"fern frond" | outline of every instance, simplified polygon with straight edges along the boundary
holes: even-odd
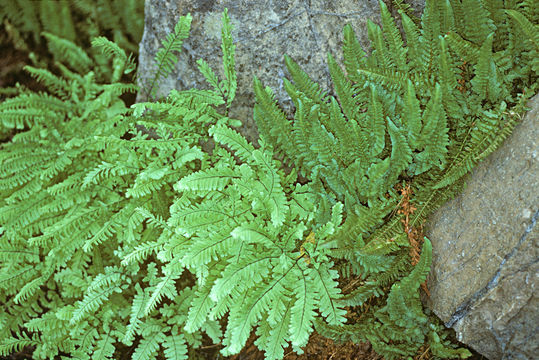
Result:
[[[479,52],[479,56],[476,67],[474,68],[475,74],[474,78],[471,81],[473,90],[478,94],[480,100],[487,98],[487,94],[489,93],[488,84],[489,86],[489,78],[491,73],[492,51],[492,46],[494,34],[492,32],[486,39],[482,45]]]
[[[405,48],[399,31],[385,3],[381,0],[379,0],[379,4],[381,11],[381,17],[383,28],[383,32],[386,42],[387,40],[389,51],[393,62],[396,66],[397,70],[405,72],[408,70],[408,67],[406,59],[406,48]]]
[[[310,282],[315,280],[309,277],[313,274],[301,270],[295,271],[298,276],[299,280],[294,283],[292,290],[296,299],[291,309],[291,316],[289,328],[290,336],[290,340],[294,346],[301,347],[306,344],[313,329],[313,323],[315,316],[315,304],[316,295],[315,290],[310,284]]]
[[[319,306],[322,315],[330,325],[338,325],[344,323],[346,320],[344,316],[346,312],[338,302],[341,296],[340,290],[337,286],[338,284],[336,280],[338,273],[336,270],[331,269],[332,263],[328,264],[321,264],[319,268],[309,270],[309,275],[315,279],[314,284],[318,284],[316,290],[319,301]]]
[[[229,107],[235,96],[237,85],[237,78],[235,70],[235,62],[234,58],[235,48],[231,35],[232,31],[232,27],[228,15],[228,9],[225,8],[222,19],[222,44],[221,46],[223,54],[223,64],[225,80],[224,90],[225,90],[227,98],[227,105]]]
[[[293,143],[292,135],[292,127],[285,114],[277,105],[272,91],[269,87],[263,88],[262,84],[255,75],[253,80],[254,90],[256,98],[256,102],[254,106],[253,117],[257,125],[261,138],[265,141],[272,143],[277,150],[283,152],[289,159],[294,159],[295,155],[292,149],[288,145]]]
[[[191,333],[201,328],[200,327],[204,324],[209,313],[212,307],[213,307],[217,304],[211,299],[210,292],[212,288],[212,284],[208,281],[205,285],[199,288],[195,293],[190,306],[185,325],[185,331]]]
[[[97,342],[93,350],[93,355],[92,359],[107,360],[111,360],[114,353],[115,349],[114,344],[116,340],[112,333],[111,334],[112,330],[109,330],[106,334],[102,334],[100,339]]]
[[[177,296],[177,292],[175,282],[179,278],[181,274],[175,274],[171,271],[164,268],[165,276],[160,279],[159,283],[152,288],[152,292],[150,297],[148,300],[144,309],[144,315],[148,315],[152,311],[153,311],[164,296],[172,300]]]
[[[283,282],[284,276],[277,275],[276,278],[271,279],[268,283],[262,283],[255,291],[251,291],[243,296],[242,301],[232,305],[226,332],[230,333],[230,344],[224,349],[226,352],[235,353],[239,352],[247,340],[254,324],[262,315],[268,307],[273,299],[277,298],[283,291]]]
[[[291,302],[287,302],[284,306],[284,308],[279,309],[279,318],[274,323],[263,321],[257,330],[257,334],[259,334],[259,338],[255,342],[259,348],[265,352],[265,359],[274,360],[282,359],[284,355],[284,349],[288,347],[288,343],[286,340],[288,333],[288,325],[290,321],[291,310]],[[270,331],[264,331],[265,324]],[[274,309],[273,314],[277,313]]]
[[[308,76],[293,59],[286,55],[284,57],[287,68],[290,73],[292,78],[294,82],[290,89],[286,89],[290,97],[294,99],[296,95],[293,92],[298,91],[305,94],[306,96],[317,104],[325,103],[327,100],[327,95],[322,90],[318,84],[312,80]]]
[[[343,46],[343,51],[344,63],[349,79],[357,83],[360,82],[356,74],[356,69],[362,68],[366,66],[366,54],[359,43],[356,36],[354,31],[350,24],[345,24],[343,31],[344,35]]]
[[[141,286],[137,283],[135,286],[135,295],[132,303],[129,323],[126,328],[122,342],[127,345],[131,344],[135,336],[135,334],[139,334],[140,329],[142,322],[141,318],[144,316],[144,309],[145,309],[149,299],[149,291],[142,290]]]
[[[251,163],[253,154],[255,150],[253,146],[247,142],[247,140],[237,132],[227,127],[218,125],[214,125],[208,131],[211,136],[218,142],[231,148],[239,159],[246,163]]]
[[[41,285],[47,281],[47,280],[44,276],[40,276],[28,282],[22,287],[13,300],[14,303],[19,304],[26,301],[29,297],[33,296],[36,291],[38,290]]]
[[[122,74],[128,74],[136,69],[136,65],[132,56],[131,55],[128,57],[123,49],[119,47],[116,43],[111,41],[104,37],[100,36],[92,39],[92,46],[96,48],[101,50],[105,55],[113,60],[113,65],[114,73],[111,78],[111,82],[115,82],[119,80]]]
[[[181,333],[174,335],[174,331],[173,329],[172,334],[166,337],[162,344],[164,349],[163,353],[166,360],[188,360],[188,351],[185,337]]]
[[[468,39],[473,43],[477,45],[483,44],[489,35],[497,29],[493,22],[488,11],[485,7],[483,1],[479,0],[462,0],[462,10],[463,16],[461,20],[463,23],[462,31],[464,38]]]
[[[119,283],[120,278],[117,278],[116,281],[112,281],[109,283],[91,291],[86,292],[83,299],[77,302],[77,306],[73,313],[70,323],[74,325],[83,319],[84,317],[93,312],[96,312],[99,307],[106,301],[113,292],[119,292],[122,290],[119,286],[120,282]]]
[[[144,334],[136,349],[132,356],[132,360],[151,360],[156,359],[157,354],[160,344],[164,342],[167,336],[162,331],[156,330],[158,331],[148,331],[148,333]]]
[[[216,168],[211,168],[207,170],[202,170],[184,177],[175,186],[176,191],[182,191],[186,190],[204,193],[211,190],[223,190],[226,186],[230,184],[231,180],[241,178],[236,172],[229,168],[225,167],[218,167]]]
[[[174,29],[173,33],[168,34],[166,39],[162,42],[162,46],[156,54],[155,59],[157,65],[157,69],[149,87],[146,91],[147,95],[155,96],[155,86],[160,78],[166,78],[172,71],[178,59],[175,53],[179,53],[182,48],[183,41],[188,37],[192,19],[191,15],[187,14],[186,16],[181,16]]]
[[[368,146],[370,153],[370,157],[373,158],[378,155],[385,148],[385,128],[386,128],[384,115],[382,105],[379,100],[375,87],[371,85],[371,92],[369,108],[367,114],[368,118],[366,126],[370,132],[368,136]]]
[[[17,337],[11,337],[4,339],[0,340],[0,356],[9,356],[15,352],[22,351],[24,347],[30,346],[34,346],[40,344],[39,336],[35,333],[31,338],[26,335],[18,334]]]
[[[43,32],[42,35],[47,39],[49,48],[53,53],[57,61],[66,63],[72,67],[72,69],[76,69],[82,73],[86,73],[90,71],[93,62],[83,49],[78,46],[70,40],[61,38],[51,33]]]
[[[38,81],[42,83],[53,93],[57,95],[63,99],[67,99],[70,92],[71,87],[68,82],[64,79],[57,76],[53,74],[49,71],[45,69],[41,69],[30,66],[25,66],[24,69],[33,77]]]
[[[390,136],[392,147],[390,159],[390,168],[387,182],[392,185],[397,179],[403,170],[405,170],[412,161],[412,152],[402,129],[397,128],[393,122],[388,117],[387,121],[388,125],[388,132]]]

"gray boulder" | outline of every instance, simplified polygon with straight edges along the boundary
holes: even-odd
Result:
[[[427,222],[427,235],[433,244],[433,264],[428,284],[431,295],[428,304],[447,326],[454,328],[459,339],[490,359],[533,359],[539,352],[539,299],[537,295],[539,284],[539,164],[539,94],[528,103],[532,110],[527,113],[501,148],[476,167],[467,180],[467,186],[461,194],[438,210]]]

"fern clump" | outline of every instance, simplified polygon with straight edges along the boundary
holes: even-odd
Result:
[[[91,46],[92,39],[100,36],[104,39],[112,39],[116,47],[138,54],[138,44],[142,36],[144,21],[144,2],[136,0],[100,0],[94,1],[86,0],[66,1],[44,0],[38,1],[15,0],[0,2],[0,20],[3,31],[0,42],[6,46],[13,47],[18,50],[18,54],[27,58],[6,73],[23,83],[31,82],[22,69],[25,64],[40,68],[54,68],[58,62],[64,63],[66,55],[72,55],[72,60],[80,58],[80,63],[77,67],[81,74],[85,71],[93,71],[98,81],[103,81],[101,75],[122,72],[117,69],[123,59],[115,58],[115,64],[108,63],[113,57],[99,56],[101,49]],[[14,86],[0,89],[0,94],[11,94],[20,92],[20,84]],[[68,45],[72,43],[87,50],[93,61],[88,62],[88,57],[85,51],[78,53]]]
[[[336,97],[330,95],[308,77],[290,57],[284,58],[293,81],[284,80],[284,86],[297,108],[291,122],[275,103],[273,93],[255,78],[254,85],[257,102],[254,109],[254,117],[263,141],[270,144],[307,179],[317,205],[316,223],[328,219],[334,204],[344,203],[344,224],[330,237],[337,245],[330,259],[341,273],[341,282],[360,284],[341,297],[338,302],[359,309],[360,319],[349,325],[329,326],[319,320],[317,330],[322,334],[342,340],[370,341],[376,351],[388,358],[400,358],[413,355],[423,343],[428,343],[435,356],[446,357],[465,356],[467,352],[443,346],[439,331],[423,313],[417,290],[425,280],[430,264],[430,244],[426,238],[421,249],[421,226],[427,215],[458,191],[463,177],[482,159],[495,150],[515,125],[527,99],[537,91],[536,45],[537,31],[537,15],[528,2],[452,1],[427,1],[420,28],[404,11],[400,11],[405,37],[401,35],[385,4],[380,0],[382,28],[371,22],[367,25],[372,50],[368,56],[359,45],[350,26],[344,28],[344,72],[329,54],[328,63]]]
[[[172,185],[197,170],[206,168],[212,159],[199,145],[208,139],[208,126],[238,123],[220,113],[217,106],[231,100],[219,96],[216,91],[174,91],[160,103],[143,103],[129,109],[119,96],[139,89],[134,84],[117,82],[135,69],[133,62],[118,45],[102,37],[93,40],[97,61],[70,41],[50,35],[50,46],[62,48],[63,63],[57,63],[59,74],[45,69],[26,67],[47,89],[47,93],[25,92],[0,104],[0,124],[2,131],[16,131],[13,139],[1,145],[0,202],[0,300],[5,311],[0,314],[0,355],[5,356],[26,346],[32,346],[34,359],[47,359],[68,354],[80,358],[117,359],[119,352],[133,350],[133,359],[149,359],[158,355],[160,347],[167,358],[186,359],[196,355],[194,350],[202,344],[202,331],[186,333],[183,328],[186,313],[195,294],[194,275],[184,275],[175,255],[176,244],[186,238],[168,225],[169,209],[175,196]],[[220,333],[218,322],[209,320],[199,326],[216,342]],[[111,56],[114,72],[107,74],[95,74],[102,56]],[[179,26],[188,30],[191,17],[180,18]]]
[[[121,47],[133,52],[138,52],[138,43],[142,36],[144,21],[144,2],[133,0],[99,0],[93,1],[87,0],[65,1],[44,0],[40,1],[20,0],[4,1],[0,5],[0,18],[10,39],[19,50],[34,51],[36,46],[43,43],[40,33],[46,32],[73,42],[80,46],[87,46],[92,38],[106,34]],[[55,59],[58,54],[53,49],[48,48]]]
[[[274,101],[272,91],[254,79],[256,99],[254,114],[261,136],[258,149],[232,128],[242,122],[227,117],[236,93],[236,74],[230,20],[225,9],[222,29],[223,79],[201,59],[197,65],[212,89],[173,90],[161,100],[127,106],[119,96],[138,87],[119,82],[134,70],[132,59],[116,44],[102,37],[93,40],[96,51],[89,55],[70,41],[46,34],[51,46],[62,54],[56,72],[32,67],[26,69],[49,90],[45,93],[26,91],[0,104],[0,133],[16,133],[10,141],[0,144],[0,300],[5,310],[0,316],[0,357],[30,345],[35,359],[62,357],[113,359],[130,352],[132,359],[198,359],[201,347],[209,339],[220,346],[223,356],[239,353],[253,331],[267,359],[282,359],[288,346],[300,354],[313,331],[340,341],[370,341],[375,350],[390,360],[411,357],[425,344],[436,358],[468,357],[469,351],[452,346],[442,325],[423,311],[419,297],[431,264],[431,242],[420,234],[424,217],[458,191],[465,173],[498,146],[514,126],[527,98],[537,91],[536,14],[527,2],[446,1],[428,1],[419,27],[402,11],[406,45],[384,3],[380,2],[383,29],[370,22],[371,54],[366,56],[348,25],[344,30],[344,72],[330,54],[328,60],[336,97],[324,91],[288,57],[285,61],[293,80],[284,82],[297,110],[290,121]],[[155,98],[155,84],[171,71],[190,28],[191,16],[183,16],[156,55],[157,69],[145,92]],[[109,58],[114,71],[100,72],[104,56]],[[468,24],[470,12],[481,25]],[[294,166],[286,172],[279,158]]]

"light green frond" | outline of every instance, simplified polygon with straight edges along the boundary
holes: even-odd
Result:
[[[234,151],[235,155],[240,158],[243,162],[248,163],[252,162],[252,158],[254,147],[242,136],[237,132],[225,126],[216,125],[209,128],[209,134],[214,137],[215,140],[221,144],[227,146]]]
[[[217,94],[223,99],[223,91],[220,84],[218,76],[215,73],[211,68],[207,62],[202,59],[197,60],[198,69],[205,78],[208,83],[213,87],[213,91]]]
[[[192,299],[184,329],[190,333],[197,331],[205,323],[207,318],[210,311],[216,304],[209,294],[212,289],[212,284],[208,281],[204,286],[199,288],[195,293],[193,299]]]
[[[286,340],[288,333],[288,325],[290,321],[291,313],[290,309],[291,307],[291,302],[287,302],[285,306],[279,313],[279,320],[274,324],[268,325],[270,328],[266,334],[261,334],[257,340],[257,344],[260,349],[264,351],[266,360],[274,360],[283,359],[284,355],[284,349],[288,347],[288,343]],[[259,327],[261,328],[266,324],[263,322]],[[258,334],[261,331],[257,331]]]
[[[121,263],[123,266],[127,266],[133,263],[140,263],[144,259],[148,257],[153,253],[157,253],[163,245],[160,242],[151,241],[136,246],[133,250],[122,258]]]
[[[428,65],[423,61],[427,56],[425,52],[425,45],[423,40],[421,37],[420,31],[416,24],[404,12],[400,12],[403,27],[406,37],[407,49],[408,49],[407,53],[408,57],[410,63],[414,65],[413,68],[418,68],[423,70],[423,71],[427,69]]]
[[[338,325],[344,323],[346,320],[344,316],[346,312],[338,302],[341,296],[341,291],[337,286],[338,284],[336,280],[338,276],[338,271],[331,269],[331,264],[321,264],[317,269],[309,269],[309,276],[314,279],[313,285],[316,286],[315,291],[317,292],[318,306],[322,315],[330,325]]]
[[[438,38],[441,34],[439,14],[437,12],[437,4],[433,1],[425,2],[425,7],[421,19],[421,45],[424,49],[419,54],[423,56],[418,60],[424,62],[423,68],[428,73],[432,72],[436,65],[433,60],[437,57],[437,50]]]
[[[188,360],[188,350],[185,337],[181,333],[174,335],[174,331],[172,335],[168,335],[162,344],[164,349],[164,355],[166,360]]]
[[[482,45],[479,52],[479,56],[477,64],[474,69],[475,75],[471,81],[474,92],[479,95],[480,100],[487,98],[489,91],[489,77],[491,76],[492,50],[492,46],[494,34],[492,32],[486,39]]]
[[[237,179],[241,177],[233,170],[227,167],[218,167],[214,168],[210,168],[207,170],[202,170],[184,177],[175,186],[176,191],[182,191],[186,190],[204,193],[208,191],[218,191],[222,190],[230,184],[233,179]]]
[[[144,309],[143,315],[145,316],[151,313],[156,307],[162,299],[163,295],[173,301],[177,295],[176,280],[180,277],[181,273],[174,273],[170,270],[165,270],[165,274],[155,286],[151,289],[151,295],[148,300]]]
[[[228,10],[225,8],[222,19],[222,44],[221,46],[223,54],[223,64],[225,79],[225,84],[224,88],[227,96],[227,105],[229,107],[235,96],[237,84],[237,78],[235,70],[235,62],[234,58],[235,48],[231,34],[233,28],[230,22],[230,19],[228,15]]]
[[[366,66],[366,54],[359,43],[352,27],[350,24],[345,24],[343,31],[344,35],[343,46],[343,51],[344,63],[348,76],[352,81],[356,82],[360,82],[360,77],[359,79],[356,73],[357,69],[361,68]]]
[[[34,346],[40,344],[40,342],[38,334],[34,334],[30,337],[27,335],[18,334],[16,337],[10,337],[0,340],[0,356],[9,356],[14,353],[21,351],[28,346]]]
[[[293,158],[294,151],[288,147],[293,141],[291,137],[292,130],[291,125],[283,111],[277,106],[272,90],[268,87],[264,88],[259,79],[255,76],[253,80],[253,84],[256,100],[253,116],[258,128],[261,137],[265,140],[273,143],[277,150],[282,151],[290,158]]]
[[[74,69],[78,70],[82,73],[86,73],[90,71],[93,62],[84,50],[71,41],[57,36],[51,33],[43,32],[42,35],[48,40],[48,45],[55,57],[57,61],[66,63]]]
[[[74,325],[83,319],[91,313],[95,313],[110,296],[115,292],[120,292],[119,281],[115,281],[108,284],[98,288],[91,291],[86,292],[82,300],[78,301],[72,317],[70,321],[71,324]]]
[[[410,147],[404,134],[404,130],[399,128],[387,117],[388,131],[390,136],[392,147],[391,153],[390,168],[387,181],[389,184],[393,184],[399,176],[408,166],[412,161],[412,152]]]
[[[28,300],[28,298],[32,297],[35,293],[47,280],[44,276],[40,276],[26,283],[20,290],[14,298],[13,303],[20,304]]]
[[[100,36],[92,39],[92,46],[96,48],[101,50],[106,56],[113,60],[113,68],[114,72],[111,78],[111,82],[116,82],[121,78],[122,74],[128,74],[136,69],[136,65],[132,56],[131,55],[128,57],[123,49],[119,47],[116,43],[111,41],[104,37]]]
[[[483,1],[479,0],[462,0],[462,9],[463,15],[462,20],[464,27],[462,28],[464,37],[477,45],[483,44],[487,38],[496,28],[492,20],[488,11],[485,7]]]
[[[134,339],[136,334],[140,334],[140,329],[142,322],[141,318],[144,316],[144,309],[145,309],[149,299],[149,291],[145,290],[142,290],[141,286],[137,283],[135,285],[135,289],[136,293],[133,299],[130,316],[129,323],[126,328],[122,342],[127,345],[130,345]]]
[[[377,68],[388,69],[394,69],[395,64],[394,64],[389,52],[386,41],[384,39],[382,31],[379,26],[372,21],[373,20],[368,19],[367,26],[368,32],[368,36],[371,42],[372,50],[372,55],[369,59],[374,61],[373,65]]]
[[[263,283],[255,290],[245,294],[243,299],[238,299],[239,301],[231,306],[227,329],[227,334],[229,334],[230,344],[224,350],[233,353],[239,352],[246,342],[253,326],[266,310],[274,299],[278,298],[283,291],[283,276],[278,276],[272,279],[267,283]]]
[[[298,278],[298,281],[294,282],[292,290],[296,299],[291,309],[291,315],[289,329],[291,343],[295,346],[300,347],[304,346],[308,341],[310,335],[313,330],[313,323],[315,316],[315,304],[316,294],[314,289],[309,283],[314,280],[308,276],[310,273],[299,270],[295,270],[294,272]]]
[[[111,329],[106,334],[102,334],[100,338],[95,345],[93,351],[93,355],[92,359],[101,360],[108,360],[113,359],[113,355],[115,350],[114,344],[116,341],[115,337],[111,335]]]
[[[183,41],[188,37],[192,18],[190,14],[185,15],[187,16],[181,16],[174,28],[174,32],[167,35],[166,39],[162,42],[162,46],[156,54],[155,61],[157,65],[157,69],[149,86],[145,92],[149,95],[155,96],[155,87],[157,82],[162,78],[166,78],[173,70],[178,59],[176,53],[181,52]]]
[[[332,56],[328,52],[328,65],[334,87],[336,93],[340,102],[340,105],[349,122],[355,122],[358,118],[357,99],[354,98],[356,94],[352,87],[352,85],[345,76],[340,67]]]
[[[132,360],[151,360],[156,359],[159,347],[165,340],[166,338],[165,334],[161,331],[157,330],[145,334],[139,343],[132,356]]]
[[[36,68],[31,66],[25,66],[24,69],[33,77],[46,86],[50,91],[58,96],[63,99],[67,99],[71,87],[69,83],[64,79],[53,74],[49,71],[45,69]]]
[[[234,287],[247,280],[253,279],[261,282],[263,278],[268,275],[271,265],[271,259],[276,258],[266,253],[263,257],[246,256],[239,261],[228,265],[223,272],[221,277],[215,281],[213,288],[211,290],[210,297],[217,303],[223,300],[228,295],[234,292]],[[250,285],[253,286],[254,282]]]
[[[385,131],[386,125],[382,105],[379,101],[375,86],[371,86],[371,92],[369,108],[367,114],[367,122],[363,125],[367,132],[369,154],[371,158],[378,156],[385,146]]]
[[[236,228],[231,232],[231,236],[238,241],[241,241],[246,244],[258,244],[263,246],[269,249],[275,249],[276,245],[273,239],[271,239],[269,234],[265,234],[263,231],[259,230],[257,226],[244,225]]]

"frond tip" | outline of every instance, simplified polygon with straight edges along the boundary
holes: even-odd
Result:
[[[178,59],[176,54],[182,51],[183,42],[189,35],[192,18],[190,14],[185,15],[187,16],[181,16],[174,28],[174,32],[167,35],[166,39],[162,43],[161,47],[156,54],[155,60],[157,68],[150,85],[145,94],[155,97],[156,85],[161,78],[166,78],[173,70]]]

